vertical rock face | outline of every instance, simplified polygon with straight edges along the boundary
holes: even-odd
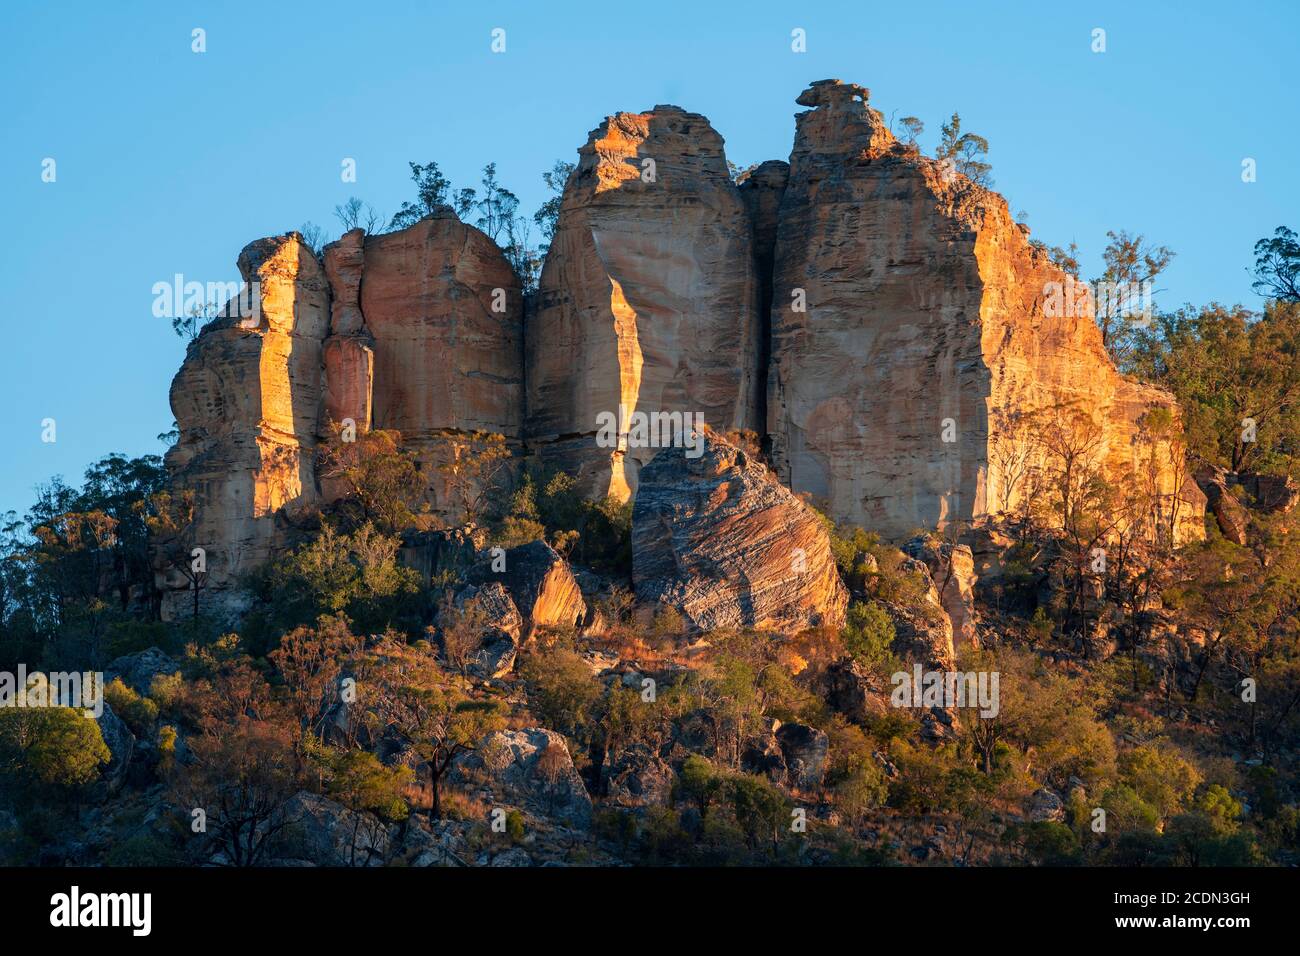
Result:
[[[326,250],[326,261],[338,307],[331,341],[342,340],[338,364],[344,371],[339,388],[340,395],[365,395],[364,380],[369,376],[369,417],[374,428],[401,431],[405,447],[416,452],[428,482],[429,501],[434,510],[448,515],[455,509],[438,466],[453,460],[455,439],[470,431],[500,433],[518,448],[523,418],[522,291],[500,248],[480,230],[462,223],[446,208],[401,231],[364,238],[354,287],[351,271],[356,257],[352,232]],[[332,367],[327,364],[326,377],[334,396]]]
[[[690,458],[683,449],[665,449],[644,469],[632,516],[633,576],[638,598],[649,604],[662,603],[677,609],[691,626],[704,631],[724,627],[747,627],[791,634],[813,626],[841,627],[849,598],[836,568],[826,531],[815,513],[777,481],[766,467],[737,448],[709,434],[700,457]]]
[[[565,190],[556,231],[540,281],[539,306],[527,334],[528,428],[530,444],[542,459],[577,474],[584,490],[597,497],[609,493],[625,499],[636,489],[639,468],[653,456],[657,448],[599,446],[595,439],[600,414],[669,412],[700,413],[714,429],[756,428],[760,348],[758,296],[748,216],[727,169],[722,140],[703,116],[661,105],[648,113],[619,113],[592,132]]]
[[[332,501],[341,491],[316,475],[317,455],[339,425],[397,430],[419,457],[433,511],[460,518],[440,467],[459,453],[471,431],[504,434],[508,447],[575,474],[584,494],[628,499],[653,469],[651,498],[637,504],[639,576],[647,593],[670,594],[699,627],[738,623],[780,628],[842,616],[842,586],[821,580],[810,593],[775,576],[769,555],[799,535],[820,541],[789,491],[813,496],[833,517],[900,540],[918,529],[966,528],[1034,499],[1023,477],[1044,459],[1036,416],[1069,410],[1068,427],[1096,431],[1095,454],[1109,475],[1159,498],[1175,541],[1200,536],[1205,498],[1184,473],[1178,408],[1165,391],[1121,379],[1106,355],[1088,301],[1070,295],[1071,282],[1010,218],[1004,199],[895,140],[861,86],[821,80],[801,95],[791,162],[763,162],[732,183],[720,137],[703,117],[672,106],[611,116],[588,137],[566,190],[526,334],[521,285],[497,244],[444,207],[407,229],[373,237],[354,229],[326,249],[322,264],[296,233],[251,243],[239,256],[240,273],[257,290],[251,319],[229,309],[192,343],[170,394],[181,437],[167,459],[176,486],[196,492],[195,544],[207,552],[209,605],[237,603],[232,582],[286,543],[295,508]],[[672,423],[640,428],[635,417],[668,414],[689,430],[699,418],[715,431],[763,430],[781,487],[714,442],[698,460],[659,447],[674,440]],[[164,590],[186,586],[180,574],[159,569]],[[750,577],[738,583],[722,566],[729,560]],[[960,620],[958,642],[973,637],[973,621]],[[671,584],[689,566],[700,579]],[[1269,490],[1286,507],[1290,489]],[[774,514],[796,530],[775,531]],[[609,434],[622,419],[632,434]]]
[[[355,229],[327,248],[323,265],[296,233],[251,243],[238,257],[244,281],[257,289],[255,317],[242,318],[230,308],[192,343],[170,394],[181,436],[166,460],[175,486],[196,491],[195,543],[207,550],[207,609],[221,614],[237,608],[236,576],[258,565],[287,542],[283,508],[331,501],[341,492],[318,479],[315,466],[319,444],[349,418],[359,431],[370,427],[399,430],[420,459],[432,508],[443,513],[453,510],[438,465],[451,459],[454,439],[476,429],[503,434],[518,447],[522,432],[522,294],[511,268],[495,243],[446,209],[402,231],[368,238]],[[177,572],[162,572],[166,615],[172,616],[186,582]]]
[[[175,486],[195,491],[196,507],[193,541],[206,552],[210,606],[238,601],[229,586],[240,573],[256,567],[270,555],[276,535],[276,513],[285,506],[310,502],[316,496],[314,466],[317,424],[322,397],[322,344],[329,319],[329,287],[316,257],[296,233],[252,242],[239,254],[238,266],[255,308],[239,311],[234,300],[188,347],[186,359],[171,388],[171,403],[181,437],[165,458]],[[175,571],[163,572],[164,616],[174,615],[185,581]]]
[[[1068,278],[1030,245],[1000,197],[896,141],[860,86],[820,80],[797,100],[812,109],[799,115],[788,185],[782,198],[774,264],[771,361],[768,380],[768,428],[775,468],[792,489],[824,500],[833,516],[900,538],[916,528],[962,524],[1016,506],[1018,492],[1004,463],[1030,451],[1032,437],[1009,416],[1073,405],[1090,415],[1101,433],[1099,453],[1115,476],[1126,465],[1143,472],[1155,458],[1159,493],[1172,498],[1185,487],[1181,452],[1143,426],[1152,410],[1167,409],[1177,431],[1177,409],[1167,392],[1121,380],[1107,357],[1088,307],[1053,316],[1047,300],[1052,282],[1065,288]],[[1177,536],[1195,535],[1198,522],[1181,521]]]
[[[364,266],[364,231],[354,228],[326,249],[323,263],[332,293],[330,333],[324,344],[325,395],[322,421],[322,437],[328,438],[333,427],[351,420],[360,431],[371,427],[374,372],[374,338],[366,328],[360,305],[361,276]]]

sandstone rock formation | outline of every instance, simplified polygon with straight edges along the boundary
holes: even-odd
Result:
[[[1199,486],[1206,496],[1209,509],[1213,514],[1220,531],[1225,538],[1239,545],[1246,545],[1249,520],[1249,513],[1243,504],[1233,495],[1223,469],[1217,468],[1207,468],[1197,472],[1195,477]]]
[[[367,867],[384,865],[390,850],[390,835],[387,827],[376,817],[369,813],[354,811],[324,797],[304,791],[295,795],[288,803],[284,813],[294,823],[294,831],[306,860],[320,866],[348,866]]]
[[[903,545],[902,550],[911,557],[924,563],[928,569],[941,603],[951,625],[953,641],[956,646],[978,646],[977,624],[978,618],[975,607],[974,585],[977,579],[971,546],[944,541],[937,541],[927,536],[917,536]]]
[[[804,724],[784,723],[777,730],[775,735],[782,752],[791,786],[797,790],[812,790],[820,785],[825,772],[829,746],[828,735],[822,731]]]
[[[748,627],[787,633],[819,625],[838,627],[843,623],[848,598],[830,551],[828,535],[816,514],[782,486],[764,465],[713,434],[704,435],[702,455],[691,459],[685,449],[663,449],[644,470],[633,510],[633,576],[638,598],[645,603],[664,603],[678,610],[693,628]]]
[[[298,514],[343,493],[317,466],[320,452],[341,424],[400,431],[419,459],[432,511],[447,520],[464,517],[440,467],[462,455],[477,431],[504,435],[508,450],[571,472],[590,496],[633,496],[660,447],[688,433],[696,413],[715,431],[761,431],[779,481],[823,504],[830,516],[901,540],[917,530],[954,527],[973,542],[984,520],[1016,512],[1035,497],[1028,477],[1051,457],[1042,435],[1052,427],[1096,432],[1094,455],[1112,480],[1156,497],[1167,533],[1180,542],[1200,535],[1205,498],[1184,473],[1178,409],[1167,392],[1120,378],[1105,353],[1087,301],[1010,217],[1004,199],[895,139],[861,86],[821,80],[802,94],[791,162],[762,162],[732,182],[720,138],[704,117],[672,106],[612,115],[589,136],[563,194],[557,227],[527,321],[520,284],[498,245],[443,206],[408,229],[380,235],[349,231],[317,258],[296,233],[253,242],[239,256],[241,274],[256,290],[252,318],[227,310],[192,342],[171,394],[181,439],[167,457],[174,488],[194,491],[197,511],[183,541],[158,549],[165,616],[176,617],[188,582],[176,565],[195,546],[207,552],[206,611],[238,611],[237,578],[292,542]],[[694,607],[695,624],[732,619],[786,627],[836,614],[829,577],[781,611],[790,584],[726,580],[727,598],[708,580],[710,560],[769,559],[750,548],[689,562],[701,581],[681,584],[673,600]],[[678,415],[653,433],[596,441],[602,426],[639,415]],[[762,484],[692,473],[677,490],[701,483],[749,494]],[[1294,503],[1295,489],[1265,487],[1282,508]],[[719,548],[692,531],[674,547]],[[642,565],[661,583],[642,587],[668,594],[668,573]],[[643,536],[652,565],[671,553]],[[748,527],[777,542],[760,513]],[[743,524],[725,503],[714,520]],[[958,642],[970,636],[972,621],[959,621]],[[525,620],[535,616],[515,594]],[[554,617],[573,610],[563,598]]]
[[[862,86],[820,80],[801,95],[795,142],[779,214],[772,297],[772,356],[768,381],[768,426],[775,469],[791,488],[827,502],[832,516],[898,538],[919,527],[961,526],[1017,506],[1026,492],[1017,482],[1023,458],[1042,459],[1031,417],[1078,408],[1100,431],[1097,453],[1113,478],[1154,467],[1154,483],[1167,511],[1185,490],[1182,455],[1155,424],[1167,418],[1175,435],[1179,411],[1167,392],[1121,379],[1106,356],[1088,303],[1061,301],[1071,286],[1045,253],[1031,246],[1001,197],[895,140]],[[1179,539],[1198,535],[1197,501],[1189,501],[1174,519]]]
[[[637,488],[638,471],[658,450],[623,440],[614,448],[596,444],[599,414],[671,412],[698,413],[715,429],[756,429],[761,353],[758,296],[748,215],[728,172],[722,140],[704,117],[670,106],[658,106],[646,113],[617,113],[591,133],[565,189],[556,232],[541,276],[538,313],[530,322],[527,339],[528,429],[530,444],[542,460],[578,475],[582,489],[598,499],[609,492],[624,500]]]
[[[955,658],[953,626],[928,567],[924,562],[910,557],[904,557],[898,567],[898,573],[915,576],[921,586],[922,595],[919,601],[909,605],[883,600],[879,602],[889,615],[895,627],[894,651],[906,661],[922,663],[926,671],[945,671],[953,669]]]
[[[518,281],[499,247],[481,231],[462,222],[447,207],[401,231],[365,238],[358,270],[353,232],[326,249],[325,259],[338,303],[331,325],[331,341],[341,341],[339,396],[357,395],[352,416],[359,424],[366,416],[364,347],[372,341],[373,363],[369,401],[373,428],[399,430],[406,448],[415,450],[429,482],[429,502],[439,513],[455,514],[456,508],[438,466],[452,461],[465,432],[483,431],[503,435],[517,447],[522,435],[523,401],[522,348],[522,295]],[[330,382],[332,367],[327,363],[324,376]]]
[[[608,758],[602,774],[607,786],[607,803],[612,806],[627,808],[668,805],[671,800],[674,778],[671,768],[655,751],[645,744],[637,743],[624,748],[615,760]]]
[[[258,566],[270,555],[283,528],[278,513],[287,506],[310,502],[316,498],[315,449],[321,402],[322,347],[329,321],[329,285],[316,257],[296,233],[250,243],[238,256],[239,271],[252,293],[250,310],[233,299],[188,347],[185,361],[171,385],[171,404],[181,437],[165,458],[174,486],[194,491],[196,502],[194,525],[175,553],[183,559],[193,546],[205,550],[209,608],[240,604],[233,587],[237,576]],[[188,599],[182,592],[188,582],[174,567],[160,561],[159,578],[164,591],[164,616],[173,617]]]
[[[531,637],[539,627],[577,627],[584,623],[588,609],[577,582],[567,562],[544,541],[535,541],[505,551],[500,565],[496,565],[485,552],[470,575],[471,581],[488,585],[496,583],[503,585],[523,619],[525,640]]]
[[[506,587],[501,582],[493,582],[482,587],[469,586],[457,596],[457,603],[463,609],[473,607],[482,626],[479,645],[468,668],[471,673],[483,678],[497,678],[503,676],[513,668],[523,627],[523,621]]]
[[[166,458],[174,487],[196,493],[196,519],[187,536],[207,553],[206,611],[222,614],[240,610],[235,580],[290,542],[288,520],[295,508],[329,502],[343,492],[317,474],[317,451],[347,419],[360,431],[370,427],[398,430],[419,458],[434,511],[455,516],[457,508],[438,466],[452,460],[475,430],[501,434],[517,449],[522,437],[522,296],[517,279],[497,244],[445,208],[406,229],[373,237],[354,229],[325,250],[323,266],[297,233],[252,242],[238,257],[241,274],[251,290],[253,309],[236,310],[237,299],[191,343],[170,395],[181,438]],[[159,579],[166,593],[164,616],[176,617],[189,581],[160,558]]]

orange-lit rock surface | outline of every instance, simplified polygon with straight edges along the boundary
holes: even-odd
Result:
[[[918,529],[962,525],[1018,506],[1022,495],[1009,466],[1025,454],[1041,457],[1026,418],[1064,405],[1082,410],[1101,434],[1097,452],[1111,477],[1151,471],[1167,509],[1180,496],[1198,498],[1186,481],[1181,451],[1144,424],[1152,410],[1167,410],[1176,435],[1179,412],[1170,394],[1123,380],[1108,359],[1089,309],[1052,318],[1046,304],[1048,283],[1065,283],[1067,277],[1030,244],[1001,197],[896,141],[860,86],[823,80],[802,93],[789,177],[780,208],[774,267],[771,360],[768,379],[768,426],[775,469],[794,491],[823,500],[834,517],[898,538]],[[1198,534],[1203,501],[1187,500],[1174,518],[1180,540]]]
[[[260,565],[274,549],[280,509],[315,500],[315,445],[322,390],[322,347],[329,321],[329,287],[318,260],[296,234],[251,242],[239,255],[238,266],[246,284],[258,290],[252,315],[238,315],[233,303],[189,345],[184,364],[171,385],[171,403],[181,436],[166,458],[175,486],[193,491],[197,500],[192,545],[204,549],[208,575],[205,608],[239,601],[232,588],[237,576]],[[170,569],[162,574],[165,615],[171,616],[189,603],[184,576]]]
[[[337,439],[337,428],[350,419],[359,432],[369,427],[398,430],[420,460],[431,508],[451,517],[456,510],[438,466],[453,457],[455,445],[475,430],[502,434],[518,448],[522,423],[522,295],[512,271],[496,243],[446,210],[403,230],[369,238],[356,229],[326,248],[323,265],[296,233],[254,242],[242,252],[238,263],[246,282],[259,284],[260,319],[222,318],[206,327],[190,347],[170,392],[181,439],[167,457],[175,486],[195,490],[197,503],[196,543],[207,551],[208,573],[204,605],[218,614],[237,602],[235,578],[290,542],[286,521],[295,507],[328,502],[342,492],[315,474],[320,443]],[[187,585],[175,571],[163,575],[169,592]],[[166,599],[168,617],[177,599]]]
[[[544,461],[578,474],[583,488],[597,497],[610,493],[625,499],[636,489],[638,471],[658,449],[599,447],[595,440],[599,413],[672,411],[698,413],[715,429],[761,428],[757,415],[761,349],[757,283],[747,213],[728,172],[722,139],[703,117],[668,105],[643,113],[617,113],[591,133],[565,190],[557,228],[541,277],[538,308],[527,333],[528,428],[530,446]]]
[[[297,509],[329,502],[342,492],[315,472],[322,443],[337,440],[341,425],[400,431],[425,476],[425,501],[452,524],[464,518],[440,467],[462,451],[471,432],[502,434],[508,450],[578,477],[578,488],[623,499],[636,495],[644,470],[657,468],[654,497],[646,506],[661,517],[677,506],[723,521],[689,495],[710,485],[725,517],[718,540],[694,533],[673,545],[677,558],[702,575],[674,597],[697,622],[743,620],[784,627],[835,613],[834,588],[820,583],[814,593],[761,575],[776,574],[752,549],[770,537],[774,548],[773,514],[804,527],[799,509],[731,459],[734,478],[703,475],[679,448],[655,461],[659,443],[597,443],[602,417],[656,413],[698,414],[717,433],[750,428],[764,438],[776,476],[796,495],[808,495],[835,518],[902,541],[918,529],[951,529],[959,537],[984,518],[1018,510],[1041,493],[1024,476],[1044,462],[1044,422],[1096,435],[1094,455],[1121,490],[1139,490],[1158,499],[1162,521],[1180,542],[1200,536],[1205,496],[1186,478],[1179,411],[1170,394],[1123,379],[1110,364],[1086,299],[1050,300],[1069,280],[1012,220],[1001,197],[897,141],[868,101],[868,91],[839,81],[819,81],[801,95],[791,162],[766,161],[732,182],[721,137],[701,115],[659,105],[648,112],[616,113],[591,132],[566,187],[539,289],[526,310],[520,282],[501,249],[445,206],[403,231],[372,235],[349,231],[317,257],[293,234],[251,243],[238,260],[245,279],[258,284],[259,316],[221,318],[208,326],[190,347],[171,394],[181,440],[167,457],[176,486],[197,494],[196,545],[206,548],[210,600],[234,602],[232,586],[241,572],[290,542]],[[754,562],[760,578],[741,587],[723,561]],[[554,615],[519,605],[524,616],[569,618],[574,608],[566,587]],[[751,520],[756,540],[727,550],[728,534]],[[670,545],[639,534],[643,555]],[[176,572],[160,575],[169,589],[186,583]],[[959,640],[970,640],[973,621],[958,621]],[[753,504],[770,510],[748,519],[740,513]]]
[[[429,500],[435,511],[454,517],[455,508],[438,466],[453,460],[455,442],[467,432],[480,431],[502,434],[516,449],[522,436],[523,398],[522,327],[523,305],[520,286],[499,247],[477,228],[460,222],[449,208],[400,231],[366,238],[360,278],[359,306],[364,330],[373,340],[372,426],[401,432],[405,447],[416,451],[429,484]]]

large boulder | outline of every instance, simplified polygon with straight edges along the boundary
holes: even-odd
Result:
[[[784,722],[777,730],[775,735],[783,754],[791,787],[797,790],[808,791],[819,787],[825,772],[830,740],[825,732],[807,725]]]
[[[1040,421],[1078,408],[1098,434],[1097,449],[1108,474],[1120,479],[1126,469],[1153,475],[1167,515],[1184,488],[1184,462],[1177,440],[1179,410],[1171,394],[1121,378],[1106,354],[1090,303],[1073,295],[1074,283],[1014,220],[1002,197],[896,139],[862,86],[824,79],[802,93],[787,185],[782,196],[774,266],[767,407],[773,466],[793,490],[826,501],[832,517],[899,539],[920,528],[964,527],[977,518],[1019,508],[1030,494],[1023,465],[1042,458]],[[1173,520],[1179,541],[1202,533],[1197,501],[1182,502]]]
[[[841,627],[849,598],[838,574],[825,528],[814,511],[788,491],[761,462],[710,432],[700,436],[700,454],[694,458],[687,448],[663,449],[643,471],[632,518],[633,580],[640,601],[665,604],[678,610],[694,629],[745,627],[788,633],[816,626]]]
[[[634,808],[666,805],[670,802],[674,778],[671,768],[656,752],[644,744],[633,744],[622,750],[615,759],[608,761],[603,774],[607,788],[607,802],[611,805],[624,808]]]
[[[487,540],[486,530],[471,524],[459,528],[422,531],[414,530],[403,533],[397,557],[401,564],[416,571],[426,588],[432,587],[435,578],[449,571],[458,577],[475,564],[480,550],[485,547]]]
[[[920,598],[907,604],[883,599],[880,603],[890,616],[895,628],[894,649],[903,659],[924,663],[926,670],[952,670],[955,658],[952,622],[945,610],[928,566],[915,558],[904,557],[897,567],[898,573],[914,576],[920,586]]]
[[[951,624],[954,646],[978,646],[978,615],[975,604],[974,588],[977,582],[973,552],[969,545],[937,540],[931,536],[916,536],[902,546],[904,553],[926,565],[936,589],[939,600]]]
[[[384,865],[390,850],[390,838],[388,827],[371,814],[355,812],[320,795],[303,792],[294,796],[285,809],[287,818],[293,822],[289,836],[294,842],[293,850],[296,859],[300,858],[320,866],[349,866],[364,867]]]
[[[527,334],[528,432],[530,445],[544,461],[578,476],[582,490],[597,499],[609,493],[626,500],[637,488],[638,472],[657,450],[631,438],[598,443],[599,415],[654,413],[700,414],[715,429],[762,429],[757,414],[763,339],[758,309],[759,297],[748,214],[728,171],[722,140],[705,117],[663,104],[645,113],[618,113],[607,118],[578,151],[578,164],[565,186],[556,229],[540,279],[537,310]]]
[[[126,779],[130,763],[136,748],[136,738],[124,722],[113,711],[105,700],[102,704],[102,712],[95,719],[104,742],[110,753],[110,761],[102,769],[97,785],[103,795],[110,795],[118,791]]]
[[[851,657],[846,656],[830,664],[820,676],[818,687],[819,693],[831,708],[855,723],[864,724],[887,713],[889,708],[889,690],[865,668]]]
[[[1249,515],[1246,509],[1233,494],[1222,469],[1207,468],[1196,471],[1196,480],[1206,497],[1209,507],[1224,538],[1239,545],[1246,545]]]
[[[1258,507],[1266,511],[1288,513],[1293,510],[1300,499],[1300,487],[1294,479],[1286,475],[1274,475],[1249,472],[1243,472],[1237,477],[1242,486],[1254,499]]]
[[[543,541],[538,540],[505,551],[503,555],[494,556],[483,551],[469,577],[473,584],[499,583],[503,585],[523,619],[525,640],[540,627],[578,627],[584,623],[588,610],[580,588],[568,564],[556,551]]]
[[[169,676],[179,672],[180,664],[156,646],[148,649],[116,658],[107,665],[104,676],[105,686],[117,677],[139,694],[146,695],[150,692],[154,678],[160,676]]]
[[[523,629],[523,621],[506,587],[501,582],[491,582],[479,587],[471,585],[458,594],[456,602],[460,611],[471,615],[471,619],[481,627],[478,646],[469,665],[469,671],[480,678],[497,678],[506,675],[513,669]]]
[[[482,798],[490,803],[524,808],[543,816],[558,818],[577,828],[587,828],[591,822],[592,804],[581,778],[574,766],[564,739],[559,733],[543,728],[529,728],[518,730],[495,731],[480,742],[476,750],[457,757],[450,774],[451,783],[465,786],[473,782],[482,784]]]

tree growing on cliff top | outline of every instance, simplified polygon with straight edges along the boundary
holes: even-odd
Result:
[[[424,164],[409,163],[412,181],[416,184],[417,198],[415,202],[404,202],[389,223],[390,230],[402,229],[414,224],[440,206],[447,205],[451,183],[442,173],[437,163],[432,161]]]
[[[382,226],[384,221],[382,215],[369,204],[354,196],[349,198],[345,203],[335,206],[334,215],[339,221],[344,232],[350,231],[357,228],[361,228],[368,234],[376,233]]]
[[[913,116],[908,116],[903,118],[899,121],[902,128],[900,137],[906,145],[915,146],[919,137],[923,134],[925,126],[922,120]]]
[[[951,162],[956,170],[966,176],[974,183],[985,188],[992,188],[991,165],[983,160],[989,149],[988,141],[983,137],[970,132],[962,133],[960,115],[954,111],[950,120],[941,127],[941,140],[936,153],[936,158],[943,162]]]
[[[1157,246],[1147,242],[1143,234],[1131,235],[1125,230],[1107,232],[1108,243],[1103,252],[1105,269],[1101,277],[1092,283],[1096,292],[1095,319],[1102,332],[1103,344],[1117,365],[1123,367],[1134,346],[1135,332],[1149,326],[1153,319],[1153,284],[1174,258],[1175,253],[1166,246]]]
[[[562,160],[555,160],[555,164],[541,176],[551,194],[537,211],[533,213],[533,220],[542,230],[542,237],[546,239],[547,245],[555,238],[555,229],[560,219],[560,203],[564,198],[564,186],[576,165]],[[542,251],[547,251],[543,246]]]

